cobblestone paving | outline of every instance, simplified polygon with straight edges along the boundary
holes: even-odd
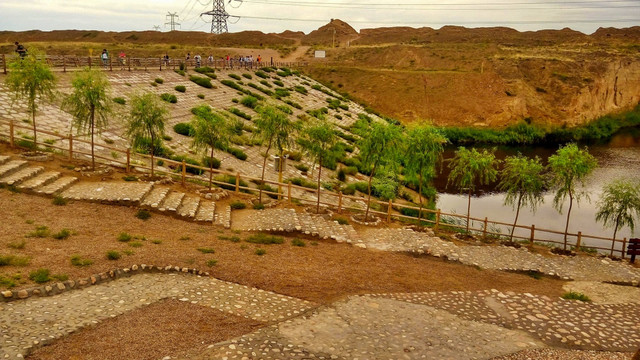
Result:
[[[102,182],[98,183],[77,183],[61,193],[62,197],[75,200],[96,201],[104,201],[112,203],[140,203],[143,197],[151,191],[153,185],[148,183],[133,183],[111,182]]]
[[[13,185],[38,174],[44,170],[44,168],[40,166],[28,166],[30,167],[23,168],[3,177],[0,178],[0,184]]]
[[[23,190],[32,190],[36,188],[40,187],[53,181],[57,179],[61,176],[61,173],[56,171],[48,171],[27,180],[19,184],[18,187]]]
[[[623,304],[594,304],[561,299],[554,300],[547,297],[528,294],[503,293],[496,290],[469,292],[394,294],[382,294],[375,297],[389,298],[406,302],[431,306],[448,312],[464,319],[477,321],[525,331],[551,346],[564,346],[576,349],[620,351],[633,351],[640,346],[640,323],[637,319],[640,314],[640,305],[631,303]]]
[[[309,302],[210,278],[175,274],[141,274],[134,276],[49,297],[33,297],[25,300],[0,304],[0,359],[8,358],[12,359],[20,358],[35,346],[40,346],[109,317],[114,317],[142,306],[148,305],[165,298],[175,298],[180,300],[211,307],[235,315],[243,316],[267,323],[283,320],[307,311],[317,305]]]
[[[78,180],[76,177],[69,176],[65,176],[57,179],[49,184],[36,189],[35,192],[39,194],[52,195],[62,191],[74,183]]]
[[[313,315],[295,318],[209,349],[198,358],[215,359],[245,359],[250,358],[273,359],[470,359],[485,359],[518,351],[523,349],[539,347],[543,345],[524,332],[510,330],[494,325],[461,319],[445,311],[426,306],[389,299],[355,296],[324,309],[317,309]]]

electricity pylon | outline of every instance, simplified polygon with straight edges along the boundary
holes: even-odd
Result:
[[[226,11],[224,5],[224,0],[213,0],[213,9],[200,15],[208,15],[212,16],[211,29],[211,33],[220,34],[228,32],[227,20],[230,16]]]

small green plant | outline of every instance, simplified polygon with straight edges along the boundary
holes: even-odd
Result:
[[[263,244],[267,245],[274,244],[282,244],[284,241],[284,237],[272,236],[262,233],[258,233],[258,234],[253,235],[245,239],[246,242],[257,244]]]
[[[59,206],[63,206],[67,204],[68,202],[68,200],[59,195],[56,195],[52,200],[53,205]]]
[[[29,219],[24,222],[27,224],[34,224],[35,221],[30,219]]]
[[[152,243],[157,245],[162,244],[162,240],[156,239],[151,241]]]
[[[50,270],[44,268],[40,268],[29,273],[29,279],[39,284],[44,283],[51,281],[50,272]]]
[[[240,238],[237,236],[228,237],[224,236],[218,236],[218,239],[221,240],[225,240],[230,241],[236,243],[240,242]]]
[[[117,97],[113,98],[113,101],[118,104],[123,105],[127,104],[126,103],[126,100],[124,98],[120,97]]]
[[[153,81],[155,81],[155,83],[159,84],[163,84],[164,82],[165,81],[161,78],[157,78]]]
[[[131,241],[132,237],[133,236],[125,232],[121,232],[118,236],[117,239],[118,241],[123,242],[127,242]]]
[[[261,248],[257,248],[255,251],[255,254],[259,256],[265,255],[266,254],[266,250]]]
[[[192,239],[188,236],[183,236],[179,238],[179,240],[183,241],[187,241]]]
[[[197,97],[201,99],[204,99],[205,97],[205,95],[203,94],[198,94]]]
[[[246,204],[243,202],[239,201],[235,201],[230,204],[231,208],[235,210],[244,209],[246,208]]]
[[[263,210],[265,208],[264,204],[260,203],[257,203],[253,205],[253,209],[256,210]]]
[[[16,241],[8,243],[7,247],[14,249],[24,249],[26,242],[25,240],[19,240],[21,241]]]
[[[47,226],[37,226],[35,231],[27,235],[27,237],[31,237],[44,238],[49,236],[49,230]]]
[[[73,266],[82,267],[89,266],[93,264],[93,261],[90,259],[85,259],[81,257],[82,256],[76,254],[71,256],[70,261]]]
[[[17,274],[12,277],[6,277],[0,276],[0,287],[12,288],[18,285],[17,280],[20,280],[20,276],[21,275]]]
[[[52,275],[52,278],[59,281],[67,281],[69,278],[70,277],[66,274],[54,274],[56,275]]]
[[[239,75],[235,74],[228,74],[228,76],[236,80],[240,80],[242,78]]]
[[[531,277],[537,280],[540,280],[542,277],[541,273],[537,271],[530,270],[525,273],[526,275]]]
[[[219,260],[211,259],[209,260],[207,260],[206,264],[207,266],[212,267],[216,265],[217,265],[218,261]]]
[[[177,103],[177,98],[175,95],[166,93],[164,93],[160,95],[160,96],[163,101],[174,104],[175,103]]]
[[[143,243],[139,241],[132,241],[134,242],[129,242],[128,245],[135,248],[142,247],[143,245]]]
[[[579,292],[569,291],[571,292],[564,293],[562,296],[563,299],[570,300],[576,300],[586,302],[591,302],[590,298],[584,294]]]
[[[135,253],[134,251],[129,249],[126,249],[122,251],[123,253],[124,254],[128,256],[136,254]]]
[[[301,247],[305,247],[306,245],[306,244],[303,240],[296,238],[294,239],[292,239],[291,244],[294,246]]]
[[[71,231],[68,229],[65,228],[59,231],[59,232],[52,235],[53,238],[58,240],[62,240],[67,239],[70,235],[71,237]]]
[[[150,85],[154,87],[157,87],[159,85],[157,83],[153,82],[151,82]]]
[[[186,87],[183,85],[178,85],[174,87],[175,90],[179,92],[184,93],[186,92]]]
[[[335,217],[334,220],[338,222],[341,225],[348,225],[349,223],[348,219],[344,217]]]
[[[136,176],[132,175],[125,175],[127,176],[123,176],[122,178],[124,181],[131,182],[138,181],[138,178]]]
[[[136,213],[136,218],[143,220],[147,220],[151,217],[151,213],[146,209],[139,209]]]
[[[197,248],[198,251],[204,254],[214,254],[215,252],[216,251],[212,248],[208,248],[202,247],[201,248]]]
[[[189,75],[189,80],[203,87],[208,88],[213,88],[210,78],[206,77],[202,77],[191,75],[190,77]]]
[[[121,258],[121,254],[117,251],[113,250],[111,250],[106,253],[107,260],[117,260]]]
[[[27,257],[23,257],[11,255],[0,255],[0,266],[25,266],[29,264],[30,259]]]

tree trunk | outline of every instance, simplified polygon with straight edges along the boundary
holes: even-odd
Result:
[[[510,241],[513,241],[513,236],[518,219],[521,206],[522,194],[520,194],[518,199],[517,210],[513,226],[511,232],[510,237]]]
[[[212,145],[211,150],[210,168],[209,185],[209,190],[213,189],[212,188],[212,183],[213,165],[213,160],[214,150]]]
[[[319,170],[317,184],[317,192],[318,190],[317,198],[317,202],[316,213],[319,213],[320,199],[320,189],[321,177],[322,163],[322,159],[319,159],[318,163],[319,165]]]
[[[569,224],[570,216],[572,208],[573,195],[571,190],[570,192],[569,190],[570,204],[569,209],[567,214],[566,225],[564,235],[564,249],[566,252],[567,248],[567,236]]]
[[[36,124],[35,113],[35,109],[32,113],[32,120],[33,126],[34,140],[33,145],[34,143],[33,150],[36,151],[37,149],[37,137]]]
[[[616,218],[616,223],[614,229],[612,245],[611,250],[611,256],[613,256],[613,252],[615,248],[615,243],[617,232],[619,225],[619,218],[620,217]]]
[[[368,185],[368,197],[367,206],[365,214],[364,222],[367,222],[368,216],[369,211],[371,202],[371,184],[373,177],[374,177],[377,164],[374,164],[371,174],[369,178]]]
[[[264,183],[264,179],[265,175],[266,165],[270,149],[272,145],[272,138],[271,140],[270,138],[268,147],[264,157],[262,173],[261,178],[261,185],[259,191],[259,203],[262,203],[262,194]]]
[[[92,105],[90,110],[91,112],[90,118],[91,124],[91,146],[92,166],[94,172],[95,170],[95,164],[94,143],[94,128],[95,124],[94,123],[95,109],[93,105]]]
[[[279,174],[278,179],[278,200],[282,199],[281,198],[282,190],[282,186],[283,166],[283,151],[280,151],[279,158],[279,166],[278,170]]]
[[[422,185],[423,179],[422,174],[420,171],[419,178],[419,202],[420,206],[418,220],[419,218],[418,225],[421,225],[421,218],[423,206],[422,193]]]
[[[153,179],[154,175],[154,153],[155,149],[154,142],[154,137],[152,133],[151,135],[151,144],[150,148],[151,160],[151,176]]]
[[[470,223],[470,210],[471,196],[472,192],[470,187],[469,189],[468,196],[468,200],[467,217],[466,232],[469,233]]]

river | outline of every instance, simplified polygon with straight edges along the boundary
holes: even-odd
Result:
[[[602,224],[595,222],[596,206],[604,185],[615,179],[624,178],[640,181],[640,129],[632,128],[619,133],[606,142],[597,144],[581,144],[580,146],[588,146],[589,151],[598,161],[598,167],[588,178],[583,189],[591,199],[583,199],[577,206],[574,201],[569,227],[569,233],[576,233],[580,231],[584,234],[611,238],[613,234],[613,228],[604,228]],[[512,207],[503,205],[504,193],[496,192],[494,183],[493,186],[482,188],[471,199],[471,216],[478,218],[488,217],[490,220],[509,223],[513,222],[516,213]],[[553,190],[544,194],[544,203],[540,205],[535,213],[524,207],[520,212],[518,224],[560,231],[564,231],[568,201],[564,204],[562,215],[553,206]],[[467,197],[456,193],[455,188],[446,185],[448,173],[445,165],[435,181],[435,185],[438,191],[437,207],[444,212],[466,215]],[[556,151],[558,147],[528,147],[497,147],[496,157],[500,159],[520,152],[527,156],[539,156],[546,165],[548,157]],[[611,247],[611,241],[592,239],[584,239],[582,244],[603,247]],[[629,238],[633,235],[628,227],[618,231],[616,239]],[[544,239],[562,240],[562,235],[545,234]],[[529,231],[524,229],[516,229],[516,235],[529,236]],[[452,157],[455,149],[445,149],[444,159]],[[500,230],[505,234],[509,234],[509,229],[505,226]],[[622,244],[617,242],[616,249],[621,249]],[[479,228],[483,225],[475,223],[474,227]],[[640,227],[640,219],[636,219],[637,226]],[[575,243],[575,237],[568,242]]]

